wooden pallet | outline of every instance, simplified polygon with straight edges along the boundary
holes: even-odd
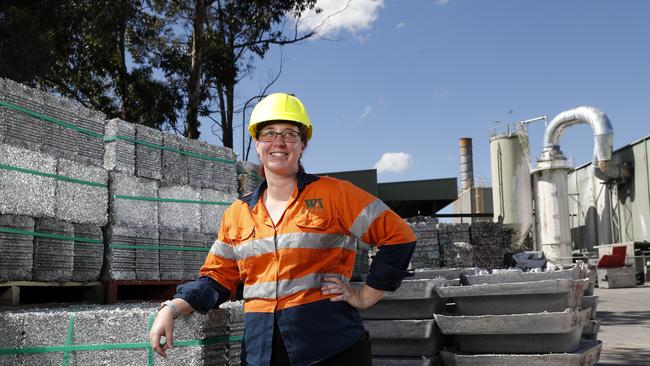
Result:
[[[146,301],[157,302],[172,298],[176,292],[176,287],[181,284],[187,282],[186,280],[112,280],[101,282],[97,281],[91,282],[51,282],[27,281],[12,281],[0,282],[0,306],[10,306],[53,303],[80,303],[113,304],[119,302],[127,302]]]
[[[101,282],[50,282],[28,281],[7,281],[5,282],[0,282],[0,305],[13,306],[28,304],[63,303],[75,303],[82,302],[101,303],[103,295]]]
[[[152,301],[156,302],[171,299],[176,292],[176,287],[181,284],[189,281],[186,280],[112,280],[103,282],[104,294],[104,303],[109,304],[128,301]]]

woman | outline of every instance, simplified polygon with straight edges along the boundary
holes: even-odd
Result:
[[[245,335],[242,362],[248,365],[371,365],[370,347],[358,310],[371,306],[382,298],[384,291],[394,291],[408,274],[407,268],[417,239],[406,223],[377,198],[345,181],[305,173],[300,159],[312,134],[312,125],[301,100],[291,95],[276,92],[260,101],[251,115],[249,131],[255,142],[264,180],[255,192],[238,199],[225,211],[218,236],[200,272],[200,278],[180,287],[173,300],[164,302],[150,332],[150,340],[155,351],[163,356],[172,345],[173,318],[196,311],[204,312],[217,307],[234,293],[240,277],[244,284]],[[357,240],[380,247],[371,265],[366,284],[360,289],[351,288],[348,283],[353,271]],[[166,336],[167,343],[160,345],[160,336]]]

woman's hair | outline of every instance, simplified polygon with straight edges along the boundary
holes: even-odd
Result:
[[[288,121],[269,121],[265,122],[259,124],[256,129],[256,137],[255,135],[256,141],[259,137],[259,133],[267,126],[274,123],[288,123],[298,127],[299,132],[301,141],[306,149],[308,143],[307,136],[307,130],[305,126],[299,123]],[[298,161],[298,172],[304,172],[304,167],[302,164],[301,160],[302,154]],[[264,166],[260,163],[259,170],[259,174],[261,177],[265,177]]]

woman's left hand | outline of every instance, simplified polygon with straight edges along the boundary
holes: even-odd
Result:
[[[321,288],[322,294],[327,295],[338,295],[329,299],[332,301],[344,301],[348,303],[352,306],[358,309],[365,309],[373,305],[383,297],[384,291],[375,289],[364,284],[362,289],[353,288],[336,277],[325,277],[323,280],[323,285]]]

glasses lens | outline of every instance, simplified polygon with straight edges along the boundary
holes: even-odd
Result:
[[[283,141],[293,143],[291,142],[296,142],[299,136],[299,133],[294,131],[286,131],[282,133]]]
[[[267,130],[265,131],[260,131],[259,136],[259,140],[263,142],[273,142],[278,135],[282,137],[282,141],[292,143],[298,140],[300,135],[299,132],[293,131],[288,131],[278,132],[271,130]]]
[[[270,131],[266,130],[268,131],[261,131],[259,134],[259,139],[264,142],[270,142],[274,141],[275,137],[277,134],[276,132],[271,130]]]

